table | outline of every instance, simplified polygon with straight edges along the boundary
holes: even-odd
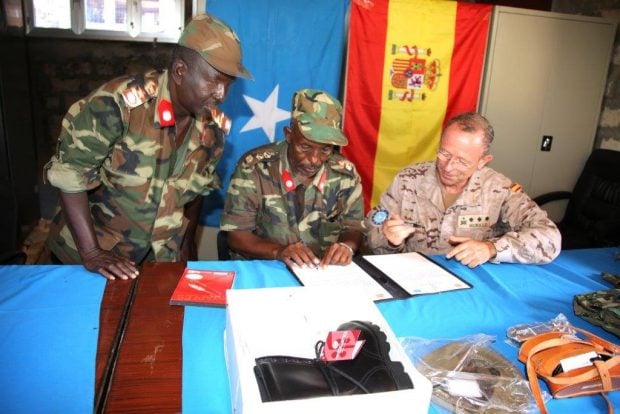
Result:
[[[58,412],[79,414],[92,411],[95,392],[93,385],[100,315],[108,315],[107,310],[100,311],[106,280],[87,271],[81,266],[0,266],[0,410],[4,413],[41,413]],[[101,359],[108,351],[110,343],[102,342],[100,346]]]
[[[517,324],[551,320],[561,312],[575,325],[616,343],[618,339],[611,334],[575,316],[572,311],[572,300],[575,294],[611,288],[601,277],[602,270],[620,274],[620,261],[614,261],[613,254],[618,248],[564,251],[557,260],[548,265],[486,264],[475,269],[469,269],[455,261],[436,256],[432,258],[473,285],[473,289],[418,296],[407,299],[381,302],[377,305],[398,338],[413,337],[431,339],[447,338],[452,339],[480,333],[496,337],[493,348],[509,359],[524,372],[524,365],[517,361],[518,348],[505,342],[506,328]],[[224,358],[222,333],[225,325],[225,311],[220,309],[187,307],[185,313],[183,337],[183,413],[227,413],[231,411]],[[281,263],[268,261],[258,262],[204,262],[190,263],[189,267],[236,270],[238,274],[234,288],[270,286],[291,286],[297,283]],[[606,412],[605,402],[599,395],[551,401],[547,404],[550,412]],[[608,394],[615,406],[620,407],[620,392]],[[433,404],[430,411],[436,413],[443,412]]]
[[[170,306],[169,298],[184,268],[184,263],[145,264],[138,280],[108,282],[78,266],[0,266],[0,338],[11,338],[0,342],[0,406],[3,412],[85,412],[94,406],[96,412],[119,413],[149,412],[230,413],[229,391],[223,352],[223,335],[226,311],[222,308]],[[486,264],[473,270],[439,257],[432,257],[473,285],[472,289],[377,303],[378,307],[398,337],[455,338],[480,333],[496,336],[493,347],[521,368],[522,364],[516,361],[517,349],[504,341],[506,328],[514,324],[550,320],[562,312],[573,324],[617,343],[613,335],[573,315],[571,303],[575,294],[610,288],[600,277],[601,270],[620,274],[620,261],[613,261],[614,248],[564,251],[557,260],[548,265]],[[279,261],[231,261],[227,262],[189,262],[188,267],[207,269],[229,269],[237,271],[234,288],[297,286],[298,282]],[[601,412],[606,408],[601,397],[594,396],[548,402],[550,412]],[[46,318],[34,317],[28,319],[28,330],[19,329],[26,314],[40,310]],[[620,407],[620,391],[609,394],[616,407]],[[40,362],[36,353],[46,348],[50,358]],[[6,351],[8,343],[21,359],[14,361]],[[74,384],[68,388],[57,376],[64,380],[73,378]],[[43,299],[54,308],[39,309]],[[436,406],[430,412],[440,412]]]

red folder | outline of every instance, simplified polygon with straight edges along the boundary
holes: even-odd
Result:
[[[171,305],[221,306],[226,306],[226,290],[231,289],[234,279],[235,271],[197,270],[185,269],[171,297],[170,302]]]

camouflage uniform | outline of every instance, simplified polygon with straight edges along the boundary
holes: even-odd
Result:
[[[576,295],[573,299],[573,309],[575,314],[589,322],[601,327],[619,337],[620,337],[620,275],[616,275],[609,273],[603,272],[603,279],[613,284],[614,289],[603,290]]]
[[[297,223],[295,212],[295,188],[301,183],[291,174],[287,156],[288,144],[284,141],[260,147],[246,153],[238,164],[231,180],[221,221],[221,230],[228,231],[240,230],[252,232],[264,239],[271,239],[283,244],[288,244],[303,241],[318,255],[332,243],[337,242],[341,232],[351,229],[361,230],[363,215],[361,180],[352,163],[338,153],[334,153],[318,172],[311,184],[305,190],[305,204],[301,220]]]
[[[409,165],[397,175],[388,189],[381,197],[380,204],[389,211],[397,214],[416,228],[415,232],[400,246],[391,247],[379,228],[368,224],[367,242],[374,253],[388,253],[408,251],[416,251],[427,254],[446,254],[452,247],[447,240],[451,235],[469,237],[476,240],[489,240],[493,242],[498,254],[491,262],[547,263],[559,255],[561,247],[561,235],[557,228],[544,211],[505,176],[487,167],[476,171],[459,197],[449,209],[444,209],[441,189],[437,175],[435,161]]]
[[[211,122],[193,120],[183,144],[177,149],[174,143],[175,130],[168,86],[169,73],[152,71],[140,76],[119,78],[106,83],[88,96],[72,105],[63,121],[56,154],[46,166],[47,176],[51,184],[68,193],[87,191],[95,230],[100,247],[130,258],[139,264],[151,248],[157,261],[176,261],[187,224],[183,207],[197,196],[207,194],[220,183],[214,171],[216,162],[221,156],[224,142],[221,130]],[[59,212],[53,220],[47,244],[63,263],[81,263],[76,247],[63,215]]]

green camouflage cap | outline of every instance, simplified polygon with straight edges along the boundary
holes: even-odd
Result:
[[[239,39],[235,33],[230,27],[220,20],[206,13],[195,16],[186,26],[178,42],[179,45],[195,50],[211,65],[219,71],[232,76],[253,79],[252,75],[247,70],[242,64],[241,48]]]
[[[317,143],[344,146],[348,145],[348,140],[341,131],[342,115],[342,106],[338,100],[326,92],[312,89],[303,89],[295,92],[293,96],[292,113],[292,119],[297,121],[299,129],[305,138]]]

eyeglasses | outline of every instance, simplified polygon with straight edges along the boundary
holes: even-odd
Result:
[[[470,168],[473,164],[473,162],[466,160],[461,157],[455,157],[449,152],[442,148],[438,148],[437,157],[443,161],[448,162],[453,159],[457,167],[464,169]]]

